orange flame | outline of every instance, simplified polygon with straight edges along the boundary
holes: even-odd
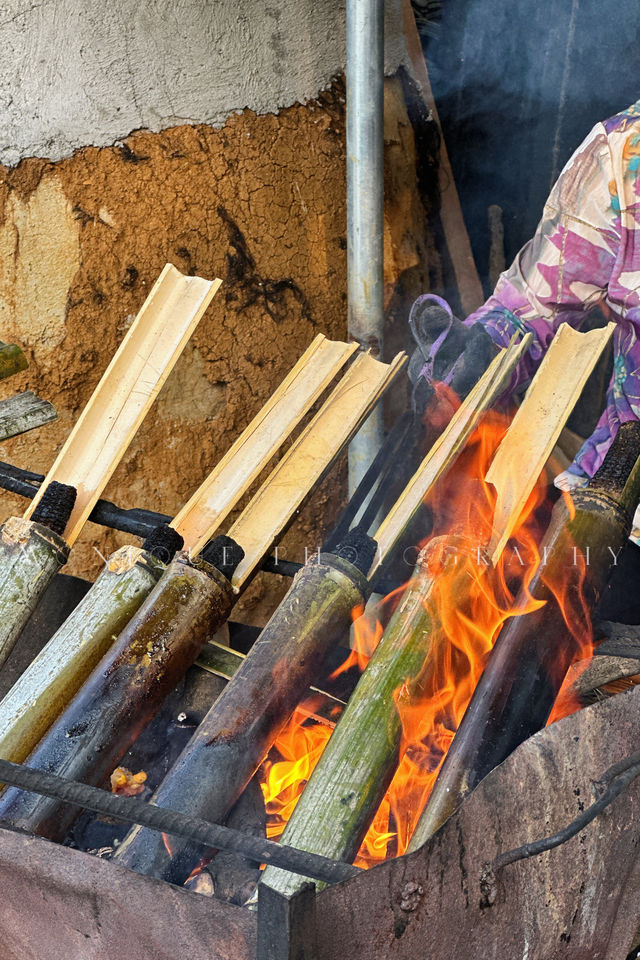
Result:
[[[267,760],[263,766],[261,787],[263,792],[268,819],[267,826],[267,837],[273,840],[280,836],[312,771],[317,763],[332,732],[332,727],[315,722],[297,712],[284,730],[276,740],[275,747],[283,759],[276,762]],[[315,698],[311,698],[304,703],[305,710],[312,714]]]
[[[383,630],[382,625],[377,617],[373,622],[369,616],[364,614],[364,607],[358,607],[353,611],[354,627],[354,635],[353,646],[345,661],[329,676],[333,679],[355,667],[362,673],[365,669],[382,635]]]
[[[432,639],[429,657],[420,676],[396,689],[395,700],[402,725],[401,761],[355,861],[362,868],[404,852],[497,637],[506,619],[538,609],[544,602],[534,599],[528,589],[541,560],[537,546],[541,526],[536,513],[545,501],[546,479],[541,476],[523,509],[516,528],[494,570],[481,550],[491,540],[496,492],[483,478],[509,424],[508,418],[492,412],[486,416],[453,469],[437,487],[430,502],[436,523],[428,542],[434,547],[430,562],[438,568],[428,607],[439,627]],[[268,836],[279,837],[332,731],[295,716],[274,745],[282,760],[265,764],[262,787],[269,817]],[[579,554],[574,568],[559,582],[545,581],[559,603],[576,642],[575,660],[589,656],[591,641],[589,614],[581,592],[586,567]],[[381,636],[387,616],[379,609],[354,621],[355,646],[334,677],[352,667],[365,668]],[[572,711],[577,706],[565,700],[554,709],[553,719]],[[451,556],[451,543],[459,537],[467,546]],[[521,588],[527,601],[514,609],[515,595]],[[395,601],[404,587],[382,602]],[[456,594],[465,596],[459,604],[452,599]]]

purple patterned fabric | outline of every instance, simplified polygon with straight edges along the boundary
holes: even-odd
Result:
[[[530,380],[560,323],[566,322],[578,328],[587,312],[597,303],[616,324],[614,335],[614,370],[607,394],[606,408],[592,436],[583,445],[570,469],[573,474],[592,477],[602,461],[620,424],[640,417],[640,102],[594,128],[567,163],[549,197],[535,236],[524,246],[509,269],[500,277],[493,295],[465,323],[481,323],[495,342],[504,347],[516,330],[532,331],[535,340],[518,370],[512,389]]]

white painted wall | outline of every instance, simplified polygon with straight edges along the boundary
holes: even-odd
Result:
[[[139,127],[156,131],[183,123],[222,125],[231,113],[248,108],[262,114],[314,98],[345,66],[345,0],[6,0],[0,6],[0,162],[13,165],[28,155],[58,160],[84,145],[108,146]],[[386,72],[393,72],[404,58],[400,0],[387,0]]]

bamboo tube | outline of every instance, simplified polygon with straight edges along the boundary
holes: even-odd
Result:
[[[28,361],[21,348],[15,344],[8,344],[0,343],[0,381],[28,368]]]
[[[22,521],[15,518],[10,528],[6,526],[0,540],[0,585],[2,589],[0,636],[0,665],[5,661],[41,595],[66,559],[92,509],[221,283],[183,275],[168,263],[155,284],[33,500],[29,505]],[[42,533],[42,510],[46,514],[52,507],[59,520],[61,513],[56,498],[59,493],[69,507],[60,528],[47,524],[58,536],[53,542],[46,531]],[[41,525],[29,526],[29,521],[39,521]],[[20,547],[12,545],[17,536]],[[73,490],[73,501],[66,497]]]
[[[21,763],[76,692],[115,638],[124,628],[154,586],[176,548],[175,542],[160,563],[150,551],[124,546],[108,560],[105,569],[78,607],[25,672],[0,704],[0,757]],[[247,426],[171,524],[174,538],[186,539],[185,547],[196,552],[200,544],[207,541],[244,494],[248,487],[353,353],[357,345],[330,341],[318,335],[265,405]],[[167,548],[172,530],[165,528],[160,547]]]
[[[74,486],[78,495],[64,534],[65,541],[72,546],[100,495],[121,459],[197,325],[221,284],[220,280],[209,281],[199,277],[182,275],[172,264],[167,264],[156,282],[57,457],[42,486],[27,509],[24,517],[31,518],[47,485],[53,480]]]
[[[114,553],[87,594],[18,680],[0,703],[0,757],[15,762],[23,761],[79,688],[100,659],[154,586],[165,568],[165,564],[140,547],[124,546]]]
[[[200,724],[196,732],[153,797],[153,803],[216,822],[223,820],[248,783],[303,695],[332,645],[348,631],[354,609],[364,603],[368,591],[366,579],[359,569],[347,561],[331,554],[322,554],[318,562],[309,563],[297,574],[289,591],[240,667]],[[160,835],[144,828],[134,826],[114,857],[118,862],[147,875],[183,883],[198,857],[199,849],[186,841],[172,838],[170,857]]]
[[[322,850],[331,858],[352,862],[363,840],[373,816],[383,798],[398,763],[402,729],[393,694],[404,685],[418,688],[425,682],[429,664],[428,653],[438,638],[440,627],[437,613],[429,603],[432,587],[447,558],[455,559],[455,578],[451,584],[451,604],[463,603],[466,596],[470,557],[475,562],[476,548],[459,538],[436,537],[422,551],[401,600],[319,760],[283,832],[282,841],[306,850]],[[289,897],[307,880],[281,869],[267,867],[260,881]]]
[[[29,757],[29,765],[87,782],[100,782],[106,772],[117,764],[135,737],[159,708],[162,698],[194,661],[208,636],[220,627],[231,610],[218,601],[206,619],[210,603],[190,603],[184,557],[176,559],[68,707]],[[361,354],[249,504],[233,528],[241,525],[248,542],[248,562],[243,585],[268,548],[282,533],[314,483],[340,453],[401,366],[403,354],[390,366]],[[55,802],[33,800],[17,791],[8,791],[0,800],[0,819],[4,814],[26,828],[53,838],[62,838],[77,812],[62,810]],[[255,501],[264,502],[265,488],[278,477],[278,518],[271,518],[268,535],[265,527],[269,519],[260,514],[255,517],[255,528],[241,522],[245,514],[255,516]],[[153,685],[130,682],[131,664],[137,664],[142,656],[148,676],[154,679]],[[175,578],[186,583],[182,602],[176,594]],[[176,565],[183,564],[182,578],[176,576]],[[202,562],[192,554],[190,568]],[[210,569],[210,575],[222,580],[231,589],[222,576]],[[205,583],[209,578],[202,572],[199,578]],[[191,580],[199,572],[192,569]]]
[[[94,670],[70,705],[53,725],[28,760],[31,767],[97,786],[106,779],[180,677],[193,662],[209,636],[226,620],[233,604],[230,583],[214,567],[202,560],[191,560],[184,553],[178,554],[111,649]],[[61,840],[78,813],[77,809],[52,799],[9,788],[0,798],[0,818],[6,818],[16,825],[49,838]]]
[[[508,347],[500,351],[455,414],[445,429],[428,452],[404,490],[383,521],[374,535],[379,548],[368,578],[373,582],[380,574],[397,543],[423,503],[427,492],[440,480],[455,461],[484,413],[496,403],[506,388],[514,370],[531,343],[532,337],[530,333],[520,340],[515,334]]]
[[[527,738],[544,727],[567,670],[577,650],[577,642],[550,585],[566,583],[564,606],[582,613],[573,629],[587,633],[590,627],[589,616],[609,578],[616,557],[630,532],[633,513],[640,497],[640,422],[622,424],[600,470],[586,488],[573,491],[571,510],[562,499],[556,505],[540,550],[545,563],[539,567],[530,587],[531,596],[546,603],[539,609],[510,619],[501,632],[451,746],[411,841],[410,850],[416,850],[439,828],[480,780]],[[576,551],[586,559],[584,583],[580,580]],[[516,602],[516,609],[528,604],[524,592]]]
[[[34,610],[50,581],[67,560],[70,548],[63,538],[43,524],[11,516],[0,527],[0,666],[4,663],[29,617]]]
[[[337,444],[341,450],[347,444],[406,362],[406,355],[401,352],[388,365],[376,360],[368,353],[360,353],[341,381],[336,386],[329,399],[286,453],[229,531],[229,535],[244,547],[245,555],[233,575],[233,588],[239,592],[255,572],[260,558],[270,550],[292,514],[301,504],[306,491],[321,480],[332,461],[324,455],[331,446]],[[301,486],[294,506],[291,498],[295,492],[292,485],[296,482]],[[289,496],[282,496],[285,488]]]
[[[401,741],[401,722],[392,694],[401,686],[427,683],[433,666],[428,654],[441,635],[440,624],[429,606],[430,580],[422,568],[446,541],[438,537],[430,543],[400,605],[386,629],[283,833],[283,842],[340,859],[353,859],[397,766]],[[514,446],[524,472],[503,469],[493,473],[501,505],[494,529],[501,544],[503,530],[512,530],[513,510],[520,511],[522,488],[529,494],[545,459],[566,419],[585,380],[612,332],[609,328],[595,337],[570,331],[554,341],[523,402],[513,436],[510,429],[498,452],[508,464]],[[435,482],[451,463],[477,421],[477,413],[496,400],[498,388],[511,364],[508,352],[495,360],[424,461],[412,484],[419,485],[425,475]],[[417,497],[410,487],[393,509],[375,536],[382,543],[404,525],[404,517],[410,516]],[[450,606],[463,609],[468,599],[468,563],[460,562],[453,581]],[[266,869],[261,881],[290,896],[303,882],[284,871]],[[555,390],[556,403],[545,410],[540,400],[550,381],[557,384],[559,370],[565,369],[569,355],[575,361],[570,373]],[[448,543],[459,559],[476,555],[478,545],[461,545],[455,537]],[[536,422],[536,436],[527,443],[521,424]],[[377,559],[378,570],[384,561]]]
[[[526,394],[526,399],[517,412],[509,428],[509,442],[500,446],[486,475],[486,480],[497,488],[497,498],[494,510],[494,532],[488,551],[495,565],[502,552],[567,419],[568,412],[572,410],[601,354],[611,337],[615,324],[611,324],[582,334],[564,323],[557,332]],[[564,365],[565,375],[559,377],[558,372]]]
[[[200,487],[171,523],[184,539],[185,548],[198,553],[206,544],[325,389],[358,348],[357,342],[350,344],[328,340],[322,335],[318,335],[283,381]]]

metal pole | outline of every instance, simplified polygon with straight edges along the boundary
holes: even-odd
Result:
[[[384,71],[384,0],[347,0],[346,38],[347,46],[347,123],[346,134],[347,156],[347,270],[349,335],[378,358],[383,359],[383,95]],[[374,458],[383,440],[383,406],[379,403],[349,446],[349,493],[350,497]]]

